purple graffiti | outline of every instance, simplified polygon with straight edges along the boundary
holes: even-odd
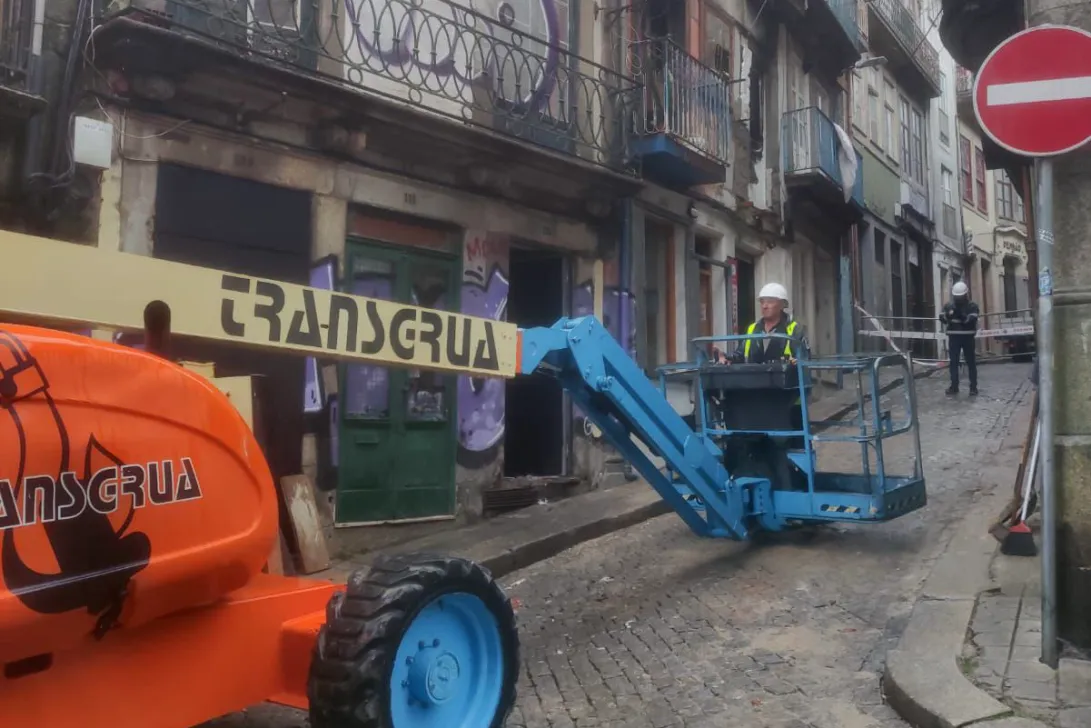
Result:
[[[555,88],[560,55],[560,24],[555,0],[522,0],[527,16],[532,13],[532,3],[538,5],[545,23],[545,37],[534,37],[515,28],[516,23],[529,28],[528,18],[518,18],[512,2],[488,2],[489,8],[478,9],[473,1],[465,8],[446,0],[433,0],[429,4],[449,8],[453,17],[445,17],[410,0],[349,0],[346,8],[356,41],[366,54],[382,62],[384,72],[391,67],[416,69],[423,75],[454,79],[465,85],[491,84],[499,99],[520,103],[532,111],[538,111],[551,96]],[[527,91],[522,99],[508,99],[500,85],[514,74],[516,78],[515,89]],[[522,47],[529,42],[542,45],[544,57]],[[538,72],[524,88],[519,77],[526,71]],[[371,8],[372,18],[362,18],[364,6]],[[500,32],[510,33],[511,40],[500,40]],[[476,62],[481,66],[475,73],[473,67]],[[444,56],[441,46],[449,48]],[[422,42],[433,47],[422,48]],[[493,20],[486,12],[492,10]]]
[[[460,377],[458,384],[458,435],[461,448],[471,453],[479,454],[488,452],[502,440],[505,429],[505,383],[503,379]],[[461,310],[464,314],[497,320],[505,320],[509,286],[509,282],[499,268],[494,266],[485,286],[473,280],[463,282]]]
[[[604,289],[603,304],[603,325],[628,353],[632,358],[636,359],[635,340],[635,312],[636,304],[630,292],[621,290],[614,286],[609,286]],[[573,317],[593,315],[593,284],[588,282],[573,289],[572,308]]]
[[[344,401],[345,413],[350,416],[369,418],[385,418],[389,412],[389,399],[388,372],[385,367],[370,365],[350,365],[346,367]],[[354,295],[392,301],[392,281],[389,275],[366,275],[356,274],[351,291]]]

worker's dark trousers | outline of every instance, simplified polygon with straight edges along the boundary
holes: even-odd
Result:
[[[948,339],[950,359],[950,374],[951,388],[957,390],[959,386],[959,362],[961,353],[967,365],[970,386],[971,390],[977,388],[977,378],[975,344],[976,337],[972,334],[963,334],[949,335]]]

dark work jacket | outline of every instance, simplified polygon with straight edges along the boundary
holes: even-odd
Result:
[[[804,334],[802,325],[794,321],[786,314],[782,314],[781,320],[770,333],[787,334],[792,337],[791,342],[784,339],[754,339],[741,341],[732,356],[732,361],[738,363],[760,363],[771,362],[798,356],[800,350],[804,344]],[[751,334],[765,333],[764,321],[758,320],[748,327],[744,333]],[[790,352],[784,351],[790,344]]]
[[[945,305],[939,318],[941,322],[945,324],[947,332],[956,331],[976,331],[979,314],[979,309],[976,303],[970,300],[957,301],[953,299]]]

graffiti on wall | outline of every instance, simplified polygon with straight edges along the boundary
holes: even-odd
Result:
[[[635,343],[636,328],[635,315],[635,302],[630,292],[621,289],[616,285],[606,285],[603,294],[603,325],[630,355],[634,360],[636,356]],[[572,317],[592,315],[594,311],[594,289],[593,282],[588,280],[573,289]]]
[[[606,329],[632,358],[636,359],[636,302],[630,291],[622,287],[618,270],[617,259],[606,262],[603,272],[604,284],[602,322]],[[577,269],[577,280],[583,281],[574,287],[572,293],[572,316],[576,317],[594,314],[594,281],[590,262],[581,262]],[[598,439],[599,434],[577,405],[573,404],[574,432]]]
[[[515,104],[538,112],[558,87],[557,71],[567,38],[568,0],[464,0],[457,4],[448,0],[350,0],[346,4],[348,29],[354,38],[353,66],[348,71],[349,77],[368,71],[409,87],[409,100],[424,105],[423,94],[472,103],[474,90],[484,91],[490,100]]]
[[[458,377],[458,460],[465,467],[481,467],[495,458],[502,442],[505,429],[505,380],[494,378]],[[505,237],[470,231],[466,235],[464,246],[461,304],[462,313],[501,321],[506,319],[509,284],[507,273],[509,244]]]
[[[354,417],[382,419],[388,416],[390,408],[389,373],[386,367],[374,365],[352,364],[345,368],[345,388],[343,406],[347,415]],[[349,290],[354,295],[385,300],[393,300],[393,271],[383,264],[362,260],[357,263],[361,268],[352,272],[352,280]],[[364,266],[372,266],[368,271]]]

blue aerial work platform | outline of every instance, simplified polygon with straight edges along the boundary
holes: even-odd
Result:
[[[834,521],[888,521],[923,507],[926,502],[911,361],[903,355],[857,356],[812,360],[804,346],[797,361],[758,365],[713,363],[704,351],[713,343],[784,336],[759,334],[694,339],[695,361],[661,368],[659,390],[596,318],[563,319],[552,327],[522,330],[520,374],[541,373],[555,376],[587,417],[698,535],[743,540],[759,530],[778,531],[795,526]],[[870,392],[858,386],[857,418],[846,423],[857,430],[850,434],[814,433],[808,415],[812,373],[822,371],[867,376]],[[861,454],[860,473],[818,472],[815,441],[859,443]],[[880,370],[897,368],[905,388],[906,416],[896,423],[881,405]],[[914,456],[910,475],[888,475],[883,458],[883,441],[900,434],[913,438]],[[668,380],[673,378],[684,378],[692,388],[695,411],[690,424],[673,407],[665,394]],[[732,453],[755,445],[765,460],[757,470],[732,472]],[[663,458],[666,468],[658,468],[647,453]],[[789,412],[794,405],[800,411],[793,424]]]

